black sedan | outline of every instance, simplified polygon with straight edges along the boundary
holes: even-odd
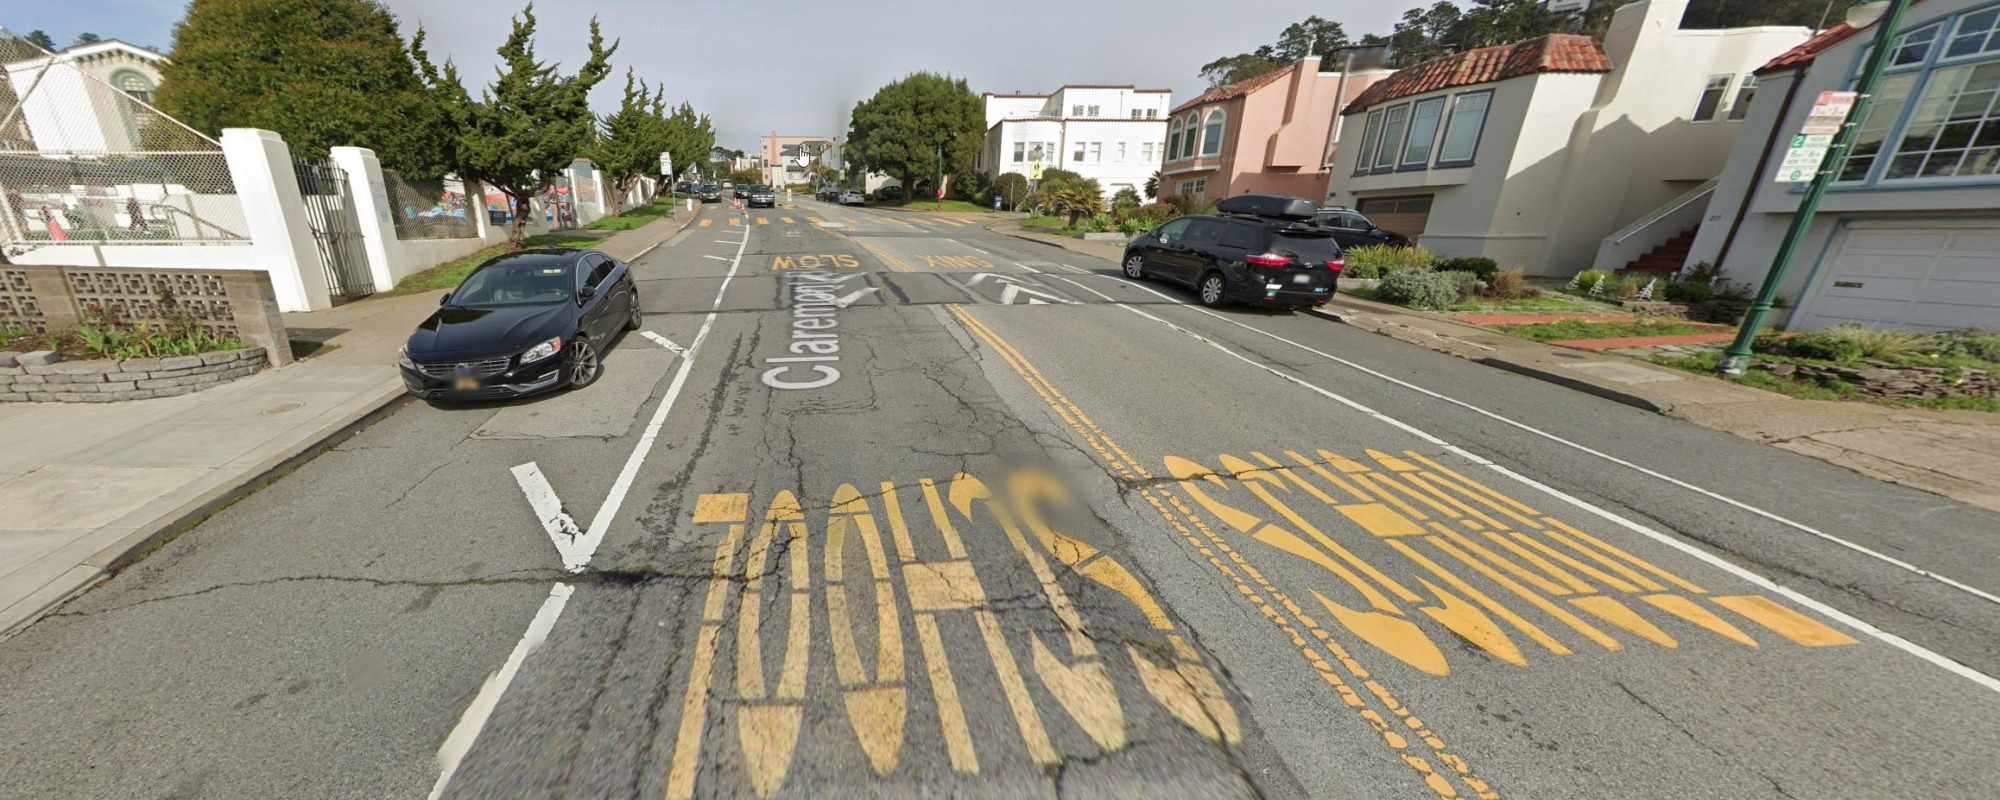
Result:
[[[522,397],[562,387],[583,388],[596,380],[601,371],[601,353],[620,332],[638,329],[642,316],[629,266],[595,250],[538,249],[497,256],[476,268],[457,289],[441,298],[441,308],[419,325],[400,353],[400,370],[410,393],[431,401],[468,401]]]
[[[702,184],[699,188],[697,194],[698,199],[703,203],[720,202],[722,198],[720,187],[714,184]]]
[[[776,192],[770,186],[756,185],[749,189],[747,197],[747,206],[752,207],[775,208]]]

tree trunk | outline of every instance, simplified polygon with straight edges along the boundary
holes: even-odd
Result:
[[[515,212],[509,228],[509,236],[507,245],[510,252],[522,250],[525,237],[525,229],[529,215],[533,213],[532,202],[532,195],[522,195],[512,191],[503,192],[515,202]]]
[[[914,186],[915,180],[909,176],[902,179],[901,185],[903,197],[903,202],[906,203],[913,199]]]

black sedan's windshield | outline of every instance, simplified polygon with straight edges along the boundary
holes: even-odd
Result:
[[[574,285],[571,263],[545,258],[529,261],[493,264],[476,271],[454,292],[449,301],[451,305],[469,308],[554,304],[569,300]]]

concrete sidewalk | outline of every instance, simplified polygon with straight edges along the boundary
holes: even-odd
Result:
[[[1726,381],[1612,355],[1585,352],[1520,339],[1434,314],[1339,294],[1319,315],[1368,331],[1730,433],[1832,463],[1880,480],[1919,489],[2000,512],[2000,415],[1977,412],[1899,408],[1856,402],[1799,400]],[[1123,255],[1123,244],[1085,241],[1027,231],[1012,221],[988,226],[990,230],[1061,247],[1116,263]]]
[[[398,408],[407,395],[395,365],[397,349],[417,324],[436,309],[440,291],[356,301],[321,312],[285,314],[293,339],[331,346],[304,360],[205,391],[171,398],[102,404],[0,404],[0,637],[8,636],[218,510],[262,486]],[[671,239],[694,216],[683,211],[678,220],[670,217],[607,238],[599,248],[625,260]]]

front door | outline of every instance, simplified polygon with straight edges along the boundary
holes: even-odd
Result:
[[[1140,253],[1149,272],[1154,275],[1179,280],[1176,258],[1187,245],[1186,237],[1193,218],[1179,218],[1166,223],[1159,228],[1156,235],[1157,241]]]
[[[611,296],[613,288],[607,283],[614,266],[609,259],[599,255],[587,254],[580,259],[577,270],[579,287],[578,297],[583,298],[583,288],[594,289],[595,295],[583,300],[582,326],[591,339],[601,347],[614,331],[617,323],[622,319],[619,298]]]

